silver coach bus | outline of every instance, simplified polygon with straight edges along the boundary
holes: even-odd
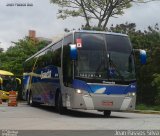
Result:
[[[68,34],[56,42],[50,44],[26,60],[24,66],[24,72],[30,75],[28,88],[23,92],[24,98],[26,98],[29,104],[33,106],[40,104],[46,104],[51,106],[55,106],[58,112],[62,114],[67,109],[75,109],[94,110],[103,111],[105,117],[110,117],[111,111],[118,110],[135,110],[136,94],[136,86],[135,69],[133,49],[128,36],[124,34],[104,32],[92,31],[81,31],[75,31]],[[145,64],[146,58],[146,54],[144,50],[139,50],[140,54],[141,62]]]

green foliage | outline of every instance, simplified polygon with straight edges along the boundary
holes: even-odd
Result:
[[[0,69],[2,69],[7,70],[12,72],[16,75],[22,75],[23,71],[23,62],[29,57],[35,53],[46,45],[46,42],[44,41],[39,42],[31,39],[27,37],[23,39],[18,41],[19,42],[14,42],[15,46],[13,46],[9,47],[7,51],[2,53],[0,53],[0,61],[1,59]]]
[[[5,50],[3,48],[0,48],[0,53],[1,53]]]
[[[153,74],[154,78],[152,82],[153,89],[154,87],[157,95],[155,97],[155,103],[156,105],[160,105],[160,74],[154,74],[154,76]]]
[[[90,27],[82,25],[82,28],[80,29],[85,30],[90,30],[99,31],[103,31],[103,29],[99,27],[95,26],[90,26]]]
[[[151,110],[160,111],[160,104],[159,106],[147,105],[143,104],[139,104],[136,106],[136,110]]]

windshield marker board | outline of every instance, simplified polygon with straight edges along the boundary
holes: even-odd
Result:
[[[78,38],[77,40],[76,38],[76,42],[77,48],[82,48],[82,39]]]

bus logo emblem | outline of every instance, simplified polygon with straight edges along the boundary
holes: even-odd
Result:
[[[45,72],[41,71],[41,79],[47,78],[51,78],[51,71],[49,71]]]

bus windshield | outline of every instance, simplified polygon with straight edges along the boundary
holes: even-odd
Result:
[[[78,48],[78,58],[76,66],[76,77],[84,78],[91,79],[89,78],[96,79],[106,80],[115,81],[119,80],[117,81],[123,80],[128,81],[135,80],[135,74],[134,63],[131,44],[127,36],[116,35],[106,34],[99,34],[91,33],[93,34],[85,33],[76,33],[75,38],[77,39],[81,39],[82,43],[81,47]]]
[[[1,84],[0,89],[1,90],[5,91],[9,91],[16,90],[17,86],[17,84],[16,80],[14,76],[4,76],[2,77],[3,81],[3,84]]]

